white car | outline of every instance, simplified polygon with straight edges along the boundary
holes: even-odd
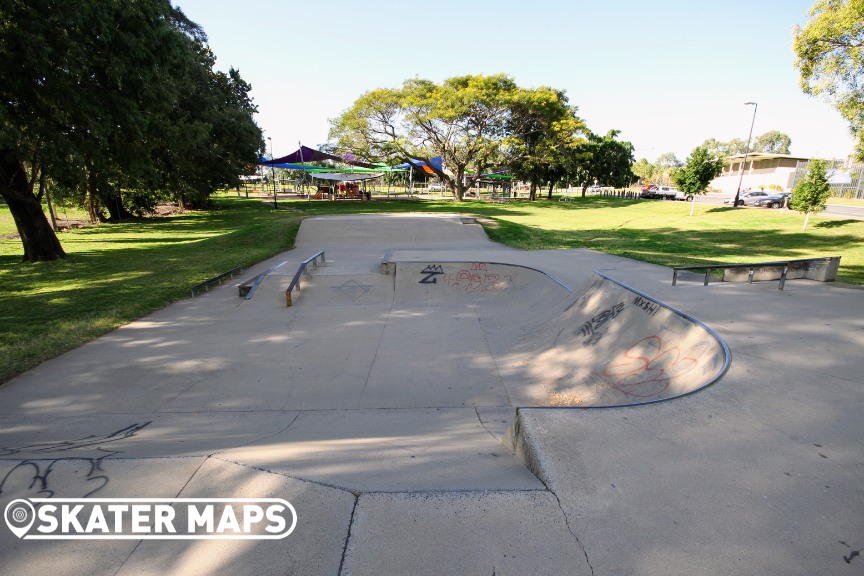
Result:
[[[690,201],[694,198],[692,195],[688,195],[678,189],[668,186],[660,186],[652,193],[658,198],[672,200]]]
[[[737,205],[740,206],[751,205],[761,199],[770,195],[767,191],[758,190],[754,191],[740,192]],[[736,195],[732,195],[724,198],[724,204],[732,204]]]
[[[446,189],[444,184],[442,183],[431,183],[433,184],[429,184],[428,189],[429,192],[436,192],[434,191],[442,192]]]

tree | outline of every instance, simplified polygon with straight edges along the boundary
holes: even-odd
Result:
[[[749,149],[747,141],[737,138],[733,139],[727,142],[722,142],[712,138],[706,139],[701,146],[707,148],[710,152],[719,157],[743,154],[747,151],[754,152],[760,152],[782,154],[790,154],[791,140],[789,136],[778,131],[774,130],[761,135],[751,142]]]
[[[524,92],[505,74],[488,76],[472,75],[449,78],[439,85],[427,80],[415,79],[404,81],[402,89],[377,89],[364,94],[342,115],[331,121],[330,139],[336,141],[338,148],[369,160],[392,163],[422,161],[444,182],[457,200],[462,200],[465,192],[475,184],[482,172],[503,162],[507,145],[514,145],[513,112],[517,105],[525,103]],[[442,157],[443,165],[440,169],[430,161],[435,156]]]
[[[756,152],[760,152],[776,154],[790,154],[791,138],[786,134],[776,131],[770,131],[756,138],[752,146],[751,151]]]
[[[851,132],[856,141],[855,154],[859,160],[864,160],[864,0],[817,0],[809,11],[810,19],[804,28],[796,27],[793,33],[793,48],[797,56],[795,64],[800,73],[800,87],[804,93],[825,99],[849,122]]]
[[[744,154],[748,149],[748,142],[743,140],[739,138],[733,138],[733,139],[725,143],[726,149],[726,153],[729,155],[733,155]]]
[[[564,91],[541,87],[533,90],[521,89],[514,99],[507,128],[509,136],[506,142],[506,163],[514,177],[530,183],[530,200],[535,200],[537,187],[548,184],[550,198],[555,184],[567,176],[573,157],[579,154],[578,146],[586,141],[582,136],[585,131],[585,125],[576,115],[576,108],[570,106]]]
[[[632,173],[646,183],[652,180],[654,175],[654,166],[646,158],[642,158],[632,166]]]
[[[43,213],[35,184],[46,175],[61,188],[79,192],[96,217],[105,206],[114,220],[123,217],[133,191],[156,193],[167,186],[165,175],[184,168],[177,165],[181,147],[195,139],[198,150],[210,149],[210,157],[221,154],[212,129],[200,116],[189,116],[182,99],[194,91],[190,80],[202,63],[196,48],[207,39],[202,30],[167,0],[139,0],[135,2],[88,0],[70,3],[57,0],[0,3],[0,143],[0,194],[9,206],[19,232],[27,261],[53,260],[66,255]],[[229,97],[210,104],[230,108]],[[247,149],[243,160],[255,159]],[[178,122],[189,120],[178,130]],[[235,135],[225,134],[225,142]],[[245,135],[238,140],[249,143]]]
[[[695,195],[704,193],[709,183],[722,173],[724,161],[713,153],[706,147],[699,146],[693,150],[683,166],[675,172],[674,179],[676,186],[686,195],[694,197],[691,207],[691,216],[695,205]]]
[[[626,186],[630,184],[633,177],[632,166],[634,162],[633,152],[634,148],[631,142],[616,141],[619,131],[611,130],[602,137],[592,133],[588,134],[587,141],[578,147],[577,152],[572,161],[571,177],[582,184],[582,196],[585,197],[587,189],[595,180],[603,185],[612,186]]]
[[[666,153],[662,154],[655,160],[654,169],[655,178],[662,183],[670,183],[675,170],[683,164],[671,151]]]
[[[708,138],[700,145],[705,148],[711,153],[721,158],[729,155],[729,148],[728,143],[719,141],[713,138]]]
[[[239,182],[238,177],[246,167],[256,164],[258,152],[263,150],[262,132],[252,118],[257,109],[249,96],[251,86],[243,80],[237,70],[230,68],[227,74],[214,70],[216,58],[202,39],[194,39],[184,78],[185,89],[178,99],[176,107],[167,118],[156,159],[159,163],[161,179],[159,185],[178,205],[202,208],[215,189],[235,187]]]
[[[826,167],[824,162],[820,160],[810,160],[808,170],[804,177],[794,187],[789,207],[806,215],[802,230],[805,230],[811,213],[824,211],[830,194],[830,187],[826,174]]]

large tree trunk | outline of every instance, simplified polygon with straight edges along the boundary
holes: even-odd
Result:
[[[537,186],[535,182],[531,180],[530,184],[529,199],[529,201],[535,201],[536,199],[536,194]]]
[[[464,167],[458,165],[455,174],[455,179],[454,194],[455,200],[460,202],[464,200],[464,195],[467,188],[465,184],[464,173]]]
[[[109,211],[109,222],[118,223],[130,219],[135,216],[123,207],[122,202],[122,197],[118,191],[105,190],[100,192],[99,196],[102,201],[102,205]]]
[[[547,198],[548,200],[552,200],[553,193],[554,187],[554,181],[550,183]]]
[[[49,261],[59,259],[66,256],[58,239],[43,212],[39,201],[33,193],[24,168],[10,150],[0,150],[0,194],[6,202],[14,219],[24,250],[24,260],[30,262]]]

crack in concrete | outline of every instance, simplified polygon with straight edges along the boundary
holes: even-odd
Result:
[[[574,531],[571,526],[569,517],[564,509],[560,499],[556,493],[547,487],[548,491],[554,496],[564,518],[567,528],[578,544],[583,553],[586,563],[590,570],[591,575],[594,576],[594,568],[590,561],[586,547],[578,536]]]
[[[359,501],[359,495],[355,494],[354,503],[352,509],[347,532],[340,561],[340,563],[337,574],[341,575],[343,571],[345,561],[349,544],[351,539],[355,515]]]

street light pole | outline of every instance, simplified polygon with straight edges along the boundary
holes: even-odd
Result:
[[[274,209],[275,211],[277,208],[277,195],[275,175],[275,168],[273,164],[271,164],[271,178],[273,182]],[[266,138],[270,141],[271,163],[275,158],[273,155],[273,145],[271,136]]]
[[[750,130],[741,169],[738,186],[732,207],[737,207],[738,205],[746,162],[749,151],[750,142],[752,137],[753,127],[755,123],[755,116],[758,108],[758,104],[754,102],[745,102],[745,105],[753,105],[754,107]]]

